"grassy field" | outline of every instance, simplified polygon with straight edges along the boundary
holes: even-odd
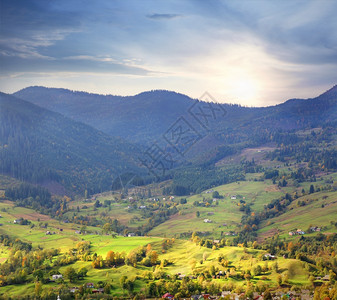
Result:
[[[277,198],[286,193],[268,180],[265,181],[244,181],[223,185],[212,189],[211,192],[204,191],[203,193],[191,196],[187,198],[187,204],[178,206],[180,213],[171,217],[169,220],[161,224],[148,233],[151,235],[158,236],[171,236],[186,232],[201,231],[211,232],[215,236],[220,236],[222,231],[224,233],[231,231],[237,231],[243,212],[240,211],[240,205],[245,205],[239,202],[241,200],[245,201],[246,205],[251,203],[252,210],[257,212],[262,210],[264,205],[272,200]],[[218,205],[213,204],[212,191],[218,191],[223,198],[218,200]],[[201,202],[206,199],[211,205],[207,207],[195,206],[192,204],[196,201]],[[204,223],[204,219],[210,219],[213,223]],[[196,216],[197,210],[200,214],[199,218]],[[230,198],[235,195],[235,200]]]
[[[80,241],[85,240],[90,240],[93,245],[93,251],[100,255],[104,255],[111,249],[118,252],[128,252],[138,246],[145,245],[149,243],[161,240],[160,238],[142,237],[133,237],[129,238],[117,236],[116,239],[106,235],[83,235],[75,234],[75,230],[79,230],[80,226],[75,224],[60,222],[47,216],[37,213],[30,209],[19,207],[15,207],[9,200],[0,202],[1,219],[0,233],[4,233],[18,238],[27,242],[31,242],[34,247],[40,246],[46,249],[53,248],[59,248],[64,252],[66,252]],[[20,217],[31,221],[31,225],[24,225],[14,224],[14,220]],[[5,259],[8,253],[8,249],[0,248],[0,261]],[[42,228],[38,225],[42,222],[43,226],[46,222],[48,224],[47,228]],[[56,233],[51,235],[46,235],[46,230]]]
[[[136,248],[140,246],[146,246],[147,244],[157,242],[162,240],[162,238],[148,237],[125,237],[117,236],[115,239],[110,236],[98,235],[83,235],[82,240],[90,241],[93,246],[91,250],[99,255],[105,257],[108,251],[112,250],[115,252],[125,252],[127,253]]]
[[[293,259],[285,259],[279,256],[276,261],[263,261],[262,257],[265,252],[261,250],[257,250],[239,247],[226,247],[214,250],[198,246],[191,242],[186,240],[175,240],[167,252],[159,255],[159,260],[167,259],[171,263],[162,269],[165,272],[172,275],[178,274],[189,275],[193,274],[193,270],[200,272],[204,272],[214,266],[220,270],[233,269],[238,273],[249,270],[258,265],[262,266],[267,266],[269,270],[262,275],[253,277],[252,282],[256,283],[259,282],[266,283],[270,286],[276,286],[276,278],[280,275],[288,275],[290,284],[304,285],[308,284],[308,274],[303,265],[303,263]],[[111,268],[95,269],[91,266],[91,262],[78,261],[71,265],[77,271],[83,267],[86,267],[88,271],[87,276],[84,280],[80,280],[74,283],[69,283],[67,279],[64,283],[70,286],[79,286],[86,282],[91,282],[95,284],[101,281],[105,281],[110,282],[113,287],[113,295],[122,297],[123,293],[118,280],[125,275],[130,279],[135,280],[135,291],[138,291],[145,287],[148,281],[143,278],[144,271],[152,271],[152,267],[145,267],[139,264],[135,267],[126,265],[116,268]],[[121,237],[113,240],[108,249],[104,244],[107,239],[98,237],[89,238],[93,245],[93,251],[105,256],[105,250],[123,251],[127,252],[141,245],[145,245],[150,242],[153,246],[153,249],[160,253],[160,239],[156,238],[125,238]],[[24,294],[33,294],[34,284],[27,284],[25,285],[13,285],[0,288],[0,295],[5,293],[13,297]],[[221,285],[231,282],[237,285],[245,286],[247,282],[243,279],[239,279],[232,277],[228,279],[224,278],[213,280]],[[229,266],[224,268],[218,261],[219,255],[223,255],[229,262]],[[43,288],[58,287],[56,283],[45,284]],[[278,273],[272,269],[277,260],[279,268]],[[59,271],[62,275],[68,266],[59,267]]]
[[[280,234],[283,237],[289,237],[288,232],[294,230],[301,229],[312,235],[317,233],[312,233],[308,232],[308,227],[315,226],[322,228],[322,233],[328,233],[337,232],[337,228],[329,223],[332,221],[336,222],[337,212],[337,192],[319,192],[304,196],[299,198],[290,205],[287,212],[270,220],[261,223],[262,229],[259,230],[260,238],[269,237],[271,232]],[[303,206],[299,206],[299,202],[303,202],[307,203]]]

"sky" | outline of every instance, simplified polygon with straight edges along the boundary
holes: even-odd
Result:
[[[307,98],[319,95],[337,83],[337,1],[331,0],[310,1],[282,0],[267,1],[243,0],[239,1],[201,0],[81,0],[0,0],[0,92],[11,93],[31,85],[59,87],[102,94],[132,95],[145,91],[159,89],[171,90],[185,94],[193,98],[200,98],[207,90],[218,102],[237,103],[248,106],[263,106],[274,105],[291,98]]]

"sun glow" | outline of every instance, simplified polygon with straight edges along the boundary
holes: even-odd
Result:
[[[231,74],[233,75],[222,80],[221,88],[218,93],[227,97],[223,100],[226,102],[236,103],[240,103],[247,106],[256,106],[257,102],[259,102],[260,95],[261,89],[261,85],[259,81],[248,74],[242,73],[238,74]]]
[[[253,103],[257,100],[258,96],[258,85],[256,81],[251,78],[247,77],[242,77],[240,76],[239,78],[233,79],[230,85],[232,97],[239,99],[246,104]]]

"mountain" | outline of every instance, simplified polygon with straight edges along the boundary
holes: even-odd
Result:
[[[123,137],[131,141],[142,142],[152,140],[158,138],[168,127],[170,122],[172,122],[193,103],[193,100],[183,95],[171,92],[163,91],[145,92],[135,96],[125,97],[107,95],[107,96],[67,90],[41,87],[31,87],[22,90],[14,94],[15,96],[33,103],[40,106],[60,113],[68,117],[92,126],[112,136],[118,136]]]
[[[70,119],[58,113],[51,111],[10,95],[0,93],[0,169],[2,174],[6,174],[24,181],[42,184],[59,191],[64,191],[64,188],[70,191],[82,192],[86,189],[90,192],[97,192],[111,188],[112,181],[117,175],[127,172],[142,172],[136,159],[139,148],[134,145],[119,138],[112,137],[85,124]]]
[[[275,111],[271,117],[275,120],[280,120],[276,125],[282,127],[280,123],[285,121],[289,124],[293,124],[289,127],[296,129],[307,126],[320,126],[323,124],[330,122],[335,122],[337,119],[337,85],[317,97],[304,100],[305,99],[292,99],[285,102],[275,107]],[[283,127],[285,127],[283,122]]]
[[[41,87],[30,87],[17,92],[15,96],[40,106],[60,113],[76,121],[85,123],[101,131],[110,136],[118,136],[130,142],[145,146],[142,151],[136,154],[131,153],[129,159],[135,159],[140,156],[147,160],[157,157],[152,162],[157,168],[148,170],[159,179],[173,179],[174,185],[180,185],[182,181],[189,189],[193,184],[192,192],[208,186],[217,185],[241,178],[243,165],[238,168],[229,167],[225,170],[218,167],[220,162],[227,157],[239,153],[246,148],[253,148],[268,144],[279,145],[289,145],[301,142],[303,138],[293,133],[297,130],[326,126],[331,123],[336,128],[337,112],[337,89],[335,85],[332,89],[315,98],[307,99],[292,99],[276,106],[264,107],[244,107],[233,104],[217,104],[195,100],[181,94],[162,90],[146,92],[133,96],[127,97],[91,94],[67,90]]]
[[[113,136],[119,136],[133,142],[148,144],[161,138],[174,123],[181,117],[185,118],[197,131],[201,131],[205,128],[200,127],[200,122],[194,122],[202,120],[202,115],[198,120],[191,115],[191,111],[200,110],[199,105],[204,103],[178,93],[162,90],[146,92],[133,96],[124,97],[118,96],[92,94],[61,89],[40,87],[29,87],[14,93],[15,96],[33,103],[37,105],[62,114],[77,121],[85,123]],[[281,104],[269,107],[251,108],[228,104],[220,105],[226,113],[223,117],[215,119],[209,118],[211,125],[207,130],[207,135],[212,134],[223,133],[229,130],[244,129],[248,127],[250,132],[251,127],[257,128],[282,129],[296,129],[308,126],[318,126],[326,122],[336,120],[337,114],[337,85],[318,97],[306,100],[300,99],[293,99]],[[204,113],[212,114],[206,106]]]

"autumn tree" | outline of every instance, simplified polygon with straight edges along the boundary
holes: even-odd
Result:
[[[110,252],[109,250],[106,256],[106,261],[107,265],[111,267],[115,262],[115,255],[114,251],[110,250]]]

